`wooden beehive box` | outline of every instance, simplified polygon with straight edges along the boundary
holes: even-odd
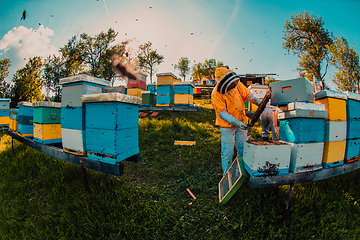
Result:
[[[244,143],[244,150],[243,157],[245,168],[250,175],[254,177],[261,176],[270,176],[285,175],[289,173],[290,159],[291,153],[291,149],[290,145],[282,142],[268,141],[258,141],[260,142],[252,141],[248,141]]]
[[[193,106],[193,95],[189,94],[175,94],[174,97],[174,105]]]
[[[296,173],[312,171],[317,170],[322,168],[322,160],[323,156],[324,142],[320,142],[318,143],[308,143],[302,144],[288,143],[291,147],[290,173],[291,172]]]
[[[189,94],[193,95],[194,90],[195,86],[189,82],[175,82],[174,85],[174,94]]]
[[[62,140],[64,151],[80,155],[86,155],[84,141],[83,142],[85,131],[85,125],[84,118],[85,112],[81,100],[81,95],[88,94],[98,94],[102,92],[102,88],[111,85],[109,81],[84,74],[74,76],[60,79],[60,83],[62,86],[61,113],[61,118]]]
[[[348,92],[345,92],[347,96],[346,107],[347,120],[358,119],[360,119],[360,110],[359,112],[360,106],[360,95],[355,93],[350,92],[346,91]]]
[[[360,138],[360,119],[351,119],[347,121],[347,139],[355,139]]]
[[[248,86],[249,89],[252,94],[256,97],[260,99],[263,99],[268,89],[268,86],[266,85],[254,84],[250,84],[252,85]]]
[[[40,124],[34,123],[33,126],[33,131],[34,141],[44,144],[62,143],[61,125],[59,124]]]
[[[338,121],[345,121],[347,120],[346,113],[346,103],[347,95],[344,93],[339,92],[330,90],[323,90],[325,91],[318,92],[315,94],[316,102],[317,103],[325,104],[326,111],[328,112],[328,116],[325,120]]]
[[[157,78],[157,84],[158,86],[165,85],[172,85],[177,81],[177,77],[172,73],[170,72],[166,72],[168,73],[162,73],[156,74]]]
[[[30,102],[24,102],[24,101],[18,103],[18,133],[22,135],[23,136],[33,136],[33,110],[32,103]]]
[[[86,139],[85,137],[87,156],[91,159],[114,164],[124,160],[127,158],[139,153],[138,136],[138,129],[139,107],[141,103],[141,99],[136,97],[118,93],[106,93],[108,94],[90,95],[83,95],[81,100],[85,103],[86,109],[85,119],[86,125]]]
[[[338,141],[336,142],[325,142],[324,145],[323,160],[322,162],[323,168],[328,168],[337,166],[342,165],[344,164],[344,160],[346,145],[346,141]]]
[[[147,90],[154,94],[156,93],[156,84],[148,84],[147,86]]]
[[[325,136],[324,141],[327,142],[344,141],[346,140],[347,126],[347,122],[345,121],[325,121]]]
[[[174,86],[170,85],[160,85],[162,86],[157,86],[157,90],[156,91],[157,95],[174,95]]]
[[[292,110],[278,113],[278,118],[280,119],[299,118],[323,118],[323,119],[327,118],[328,113],[324,110],[317,110],[299,109],[294,109],[296,110]]]
[[[226,204],[239,188],[246,179],[248,175],[245,169],[243,161],[240,157],[237,157],[233,162],[232,164],[219,183],[219,201],[220,205],[222,205]]]
[[[291,118],[289,119],[284,119],[280,120],[279,139],[286,142],[297,143],[309,143],[324,142],[325,132],[325,119],[301,118]]]
[[[9,98],[0,98],[0,109],[10,109],[10,103],[11,99]]]
[[[269,85],[271,89],[271,105],[283,105],[287,104],[291,102],[314,102],[314,91],[312,83],[306,78],[296,78],[298,79],[293,79],[270,83]]]
[[[148,75],[148,74],[145,73],[141,71],[136,71],[135,74],[138,80],[140,80],[146,83],[146,79]]]
[[[348,139],[346,142],[345,157],[343,158],[348,159],[349,159],[360,156],[360,139]]]
[[[139,88],[143,90],[146,90],[146,82],[142,81],[137,79],[138,80],[128,80],[127,89],[134,88]]]
[[[159,106],[173,106],[174,104],[174,95],[157,95],[156,100],[156,105]]]
[[[10,116],[9,116],[10,118],[9,129],[14,132],[17,132],[18,126],[18,109],[14,108],[11,108],[10,111]]]
[[[148,91],[142,91],[142,106],[155,106],[156,104],[156,94],[154,92]]]
[[[118,86],[114,87],[108,86],[106,86],[101,89],[102,91],[102,93],[108,93],[113,92],[124,93],[125,95],[126,89],[124,86]]]
[[[10,109],[0,109],[0,127],[7,127],[9,126],[10,118]]]
[[[128,88],[127,91],[127,95],[134,96],[140,98],[142,98],[142,96],[141,92],[145,90],[144,89],[138,88]]]
[[[44,101],[41,101],[33,103],[34,113],[33,118],[33,122],[39,124],[61,124],[61,103],[52,102]]]

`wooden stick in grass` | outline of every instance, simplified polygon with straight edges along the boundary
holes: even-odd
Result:
[[[196,198],[192,192],[187,188],[186,190],[187,190],[190,195],[191,195],[193,199],[197,199]]]

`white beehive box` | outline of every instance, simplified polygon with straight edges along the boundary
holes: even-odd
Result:
[[[249,88],[250,92],[256,97],[260,99],[263,99],[268,89],[268,86],[266,85],[255,84],[251,84],[248,88]]]
[[[345,121],[325,121],[325,137],[324,141],[327,142],[346,141],[347,126],[347,122]]]
[[[85,139],[85,131],[81,130],[69,129],[61,128],[62,141],[62,145],[65,152],[69,152],[76,155],[80,155],[84,156],[86,155],[85,144],[84,137]]]
[[[309,143],[299,144],[289,143],[287,142],[291,147],[290,171],[294,173],[305,172],[317,170],[322,168],[322,161],[324,145],[324,142],[314,143]]]
[[[279,119],[298,118],[327,118],[328,114],[327,111],[323,110],[316,110],[298,109],[294,109],[296,110],[292,110],[278,113],[278,117]]]
[[[248,141],[244,143],[244,150],[243,157],[245,168],[250,175],[254,177],[261,176],[268,176],[285,175],[289,173],[291,149],[290,145],[283,142],[267,141],[262,141],[257,142],[255,141]]]

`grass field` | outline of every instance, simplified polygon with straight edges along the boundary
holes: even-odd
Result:
[[[139,141],[141,161],[137,163],[125,162],[125,175],[117,177],[89,170],[87,174],[90,190],[84,190],[80,168],[76,166],[50,157],[15,141],[13,152],[11,146],[11,138],[5,135],[1,139],[0,150],[0,239],[360,239],[360,233],[360,169],[334,178],[315,182],[296,184],[289,209],[284,216],[284,207],[290,186],[262,188],[251,188],[245,183],[225,206],[220,206],[218,200],[218,183],[222,176],[220,157],[220,132],[214,125],[215,114],[208,100],[199,101],[203,108],[200,113],[184,112],[177,114],[174,124],[172,112],[161,112],[155,117],[146,116],[139,119]],[[182,146],[174,145],[175,140],[197,141],[195,146]],[[260,139],[260,130],[258,126],[250,132],[255,139]],[[196,196],[196,200],[189,195],[187,188]]]

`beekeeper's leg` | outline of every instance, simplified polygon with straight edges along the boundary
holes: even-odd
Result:
[[[247,131],[239,128],[237,128],[235,134],[235,143],[237,151],[237,155],[241,157],[242,159],[243,155],[244,143],[247,139]]]
[[[225,174],[231,165],[232,163],[234,152],[234,150],[235,132],[237,128],[231,127],[233,128],[226,128],[220,127],[221,139],[221,158],[223,173],[224,176]]]
[[[277,125],[277,119],[275,119],[275,114],[273,114],[271,119],[270,120],[270,126],[272,134],[272,140],[275,141],[279,141],[279,127]]]

